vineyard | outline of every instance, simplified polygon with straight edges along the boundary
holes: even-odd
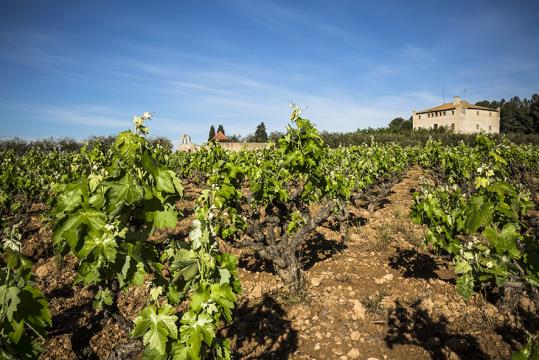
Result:
[[[113,146],[103,147],[97,141],[74,151],[31,148],[22,153],[11,149],[0,150],[1,273],[0,348],[1,359],[365,359],[459,359],[539,359],[539,147],[477,135],[473,144],[447,145],[429,139],[422,147],[375,143],[329,149],[313,124],[294,107],[284,136],[265,150],[228,152],[213,142],[193,153],[176,153],[148,139],[150,112],[134,118],[134,128],[117,134]]]

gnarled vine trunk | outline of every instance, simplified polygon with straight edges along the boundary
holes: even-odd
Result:
[[[308,212],[303,213],[307,220],[295,233],[290,234],[285,231],[288,223],[281,223],[278,216],[268,215],[262,220],[253,221],[250,225],[242,241],[236,244],[239,247],[246,248],[250,248],[256,251],[261,258],[271,261],[275,272],[282,280],[285,285],[295,292],[303,288],[304,282],[302,267],[299,257],[298,252],[318,226],[328,219],[332,214],[333,210],[337,204],[337,200],[327,200],[322,203],[320,210],[313,216]],[[348,221],[341,216],[339,221]],[[279,229],[278,234],[274,232],[275,227]]]

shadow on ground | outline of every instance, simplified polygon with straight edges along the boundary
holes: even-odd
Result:
[[[307,241],[300,251],[300,261],[304,270],[308,270],[317,263],[332,257],[336,254],[344,251],[347,247],[345,243],[341,241],[326,239],[322,233],[314,233]]]
[[[430,255],[417,252],[415,249],[405,249],[397,248],[395,256],[391,257],[389,260],[389,264],[391,268],[399,270],[403,272],[403,277],[412,278],[425,279],[425,280],[438,278],[436,271],[440,269],[434,258]]]
[[[286,312],[271,295],[266,294],[259,303],[254,305],[244,304],[236,310],[234,317],[234,323],[226,329],[226,337],[230,339],[233,351],[233,358],[250,359],[287,359],[298,349],[298,334],[292,327],[291,322],[285,318]]]
[[[519,289],[515,289],[507,288],[506,290],[513,290],[506,293],[504,297],[499,300],[499,305],[505,310],[516,315],[517,322],[509,321],[505,321],[497,326],[495,330],[507,343],[511,344],[513,348],[517,348],[526,343],[528,339],[528,334],[537,334],[539,331],[539,315],[536,310],[536,307],[532,305],[533,300],[528,297],[529,296]]]
[[[271,261],[261,258],[256,252],[248,253],[242,253],[238,260],[238,267],[247,270],[251,272],[263,272],[274,273],[274,269]]]
[[[426,311],[418,308],[420,301],[418,301],[407,308],[397,301],[394,309],[389,316],[387,323],[389,328],[384,339],[388,347],[392,349],[397,345],[402,344],[410,344],[422,347],[431,355],[433,359],[449,359],[451,352],[457,353],[462,359],[488,359],[488,357],[481,349],[478,340],[474,337],[470,335],[457,333],[452,332],[448,327],[448,320],[442,316],[436,320],[432,319]]]

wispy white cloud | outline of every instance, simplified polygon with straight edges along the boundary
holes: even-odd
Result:
[[[2,101],[0,106],[3,110],[12,113],[16,113],[23,119],[39,120],[41,123],[75,125],[86,125],[98,127],[109,127],[130,126],[130,119],[123,115],[117,110],[112,108],[96,105],[74,105],[64,106],[39,103],[28,103],[12,102]]]
[[[461,45],[487,35],[499,25],[499,15],[491,16],[483,26],[470,39],[463,37],[462,31],[440,37],[438,43],[409,38],[401,43],[390,40],[391,46],[373,31],[363,34],[360,27],[349,30],[353,22],[338,22],[322,10],[310,11],[292,2],[234,0],[223,2],[230,11],[250,24],[241,28],[235,28],[224,36],[217,36],[218,27],[182,33],[175,24],[150,16],[143,26],[129,18],[112,27],[128,37],[119,35],[107,42],[109,52],[99,53],[67,42],[57,34],[30,32],[25,36],[0,32],[0,60],[42,70],[34,72],[52,89],[68,82],[70,91],[80,90],[80,94],[65,93],[62,99],[53,98],[59,91],[50,96],[28,93],[28,103],[18,103],[15,110],[28,118],[57,125],[77,124],[96,132],[120,129],[131,126],[130,117],[140,111],[156,111],[156,116],[150,125],[154,134],[175,137],[187,131],[196,142],[205,140],[209,125],[222,123],[229,133],[245,134],[254,130],[260,121],[264,121],[269,130],[283,130],[288,120],[290,100],[306,108],[304,113],[323,129],[330,131],[352,131],[358,128],[384,126],[393,118],[399,116],[408,117],[413,109],[430,107],[441,102],[443,83],[446,90],[446,99],[461,94],[463,88],[469,88],[469,95],[477,100],[498,97],[503,93],[518,94],[524,90],[517,76],[525,76],[533,80],[539,70],[535,58],[506,53],[498,56],[483,56],[481,50],[469,56],[467,44],[455,52],[454,38]],[[262,34],[263,39],[272,38],[268,46],[276,55],[267,55],[264,48],[251,52],[249,45]],[[244,29],[254,32],[251,37],[228,36]],[[367,49],[369,45],[380,41],[376,48]],[[0,94],[11,95],[4,89],[0,89]],[[0,102],[0,111],[7,108]]]

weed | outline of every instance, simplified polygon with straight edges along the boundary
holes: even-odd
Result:
[[[288,305],[286,306],[291,306],[299,304],[303,304],[308,303],[309,299],[308,293],[304,290],[301,290],[297,291],[284,291],[279,294],[279,298],[283,304]]]
[[[388,289],[382,289],[374,294],[369,296],[361,301],[365,308],[368,313],[374,314],[380,316],[387,316],[390,311],[382,306],[382,301],[388,294]]]
[[[336,280],[342,283],[348,284],[352,283],[352,277],[350,274],[346,273],[341,273],[343,274],[336,274],[335,279]]]

